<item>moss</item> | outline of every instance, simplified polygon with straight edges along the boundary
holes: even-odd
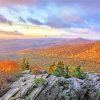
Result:
[[[70,96],[66,96],[65,100],[70,100]]]
[[[65,84],[63,85],[64,89],[67,89],[69,87],[67,86],[69,85]]]
[[[37,84],[40,85],[45,85],[46,80],[42,78],[37,78],[33,81]]]

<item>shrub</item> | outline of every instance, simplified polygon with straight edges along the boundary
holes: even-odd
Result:
[[[14,82],[16,79],[16,72],[15,74],[11,74],[3,72],[0,72],[0,96],[1,96],[6,93],[9,89],[10,87],[10,83],[11,85],[13,81]]]
[[[17,62],[10,60],[3,60],[5,61],[0,61],[0,72],[5,72],[10,74],[11,73],[16,73],[21,70],[20,69],[20,68]]]
[[[53,63],[50,67],[49,69],[50,71],[49,70],[50,74],[56,75],[55,76],[59,77],[63,76],[63,77],[67,78],[71,76],[77,77],[78,78],[83,79],[87,76],[86,75],[81,69],[81,66],[78,66],[74,68],[73,66],[74,71],[69,71],[69,67],[64,65],[65,64],[61,61],[59,61],[58,64]]]
[[[37,78],[33,81],[38,85],[45,85],[46,80],[42,78]]]
[[[54,75],[58,77],[61,77],[62,76],[66,77],[66,78],[69,77],[69,69],[68,69],[68,66],[65,67],[63,62],[62,61],[59,61],[57,65],[54,66],[56,69],[55,70],[54,69],[52,73]],[[53,67],[53,66],[50,66],[50,69],[51,69],[51,67]],[[54,65],[54,64],[53,65]],[[56,66],[56,67],[55,66]],[[53,68],[52,69],[53,69]]]
[[[77,66],[75,69],[74,74],[73,72],[73,76],[78,78],[83,79],[86,77],[86,74],[82,72],[84,71],[81,70],[81,66]]]

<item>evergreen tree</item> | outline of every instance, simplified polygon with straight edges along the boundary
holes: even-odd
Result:
[[[74,76],[78,78],[83,79],[85,78],[85,73],[83,73],[82,69],[81,71],[81,66],[77,66],[75,69],[74,73],[73,74]]]
[[[30,68],[30,66],[28,60],[27,60],[24,58],[21,63],[21,66],[22,70],[29,70]]]
[[[28,60],[26,60],[25,69],[29,70],[30,68],[30,66]]]
[[[64,65],[63,61],[59,61],[57,65],[58,68],[60,68],[64,69]]]
[[[56,63],[55,62],[50,66],[49,71],[49,73],[53,73],[55,71],[56,67]]]
[[[57,65],[56,69],[53,73],[54,75],[59,77],[64,76],[65,77],[69,77],[69,72],[68,67],[69,66],[65,67],[63,61],[59,61]],[[67,70],[66,71],[66,69],[67,69]]]

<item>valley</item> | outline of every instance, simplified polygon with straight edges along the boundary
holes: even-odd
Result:
[[[83,70],[91,72],[96,72],[100,73],[100,52],[99,54],[100,48],[100,42],[98,41],[87,40],[79,38],[77,39],[60,39],[51,38],[47,39],[42,39],[36,40],[38,39],[32,40],[10,40],[8,45],[7,39],[5,43],[1,43],[4,47],[1,51],[4,49],[5,52],[1,53],[0,55],[0,59],[3,60],[7,59],[8,61],[9,59],[12,60],[19,61],[23,59],[24,58],[28,59],[31,66],[35,66],[40,67],[40,66],[44,67],[48,67],[54,62],[62,61],[67,65],[71,67],[78,66],[78,65],[82,66]],[[18,45],[19,44],[21,45]]]

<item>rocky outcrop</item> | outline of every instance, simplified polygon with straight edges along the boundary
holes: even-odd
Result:
[[[10,86],[10,90],[0,98],[0,100],[100,100],[100,75],[98,74],[91,74],[87,73],[86,75],[86,79],[82,80],[77,78],[72,77],[70,78],[58,77],[52,75],[48,75],[48,73],[43,73],[36,75],[31,74],[30,71],[25,71],[24,70],[23,75],[20,79],[15,82]],[[36,84],[34,80],[40,78],[41,78],[46,80],[45,84],[40,85]]]

